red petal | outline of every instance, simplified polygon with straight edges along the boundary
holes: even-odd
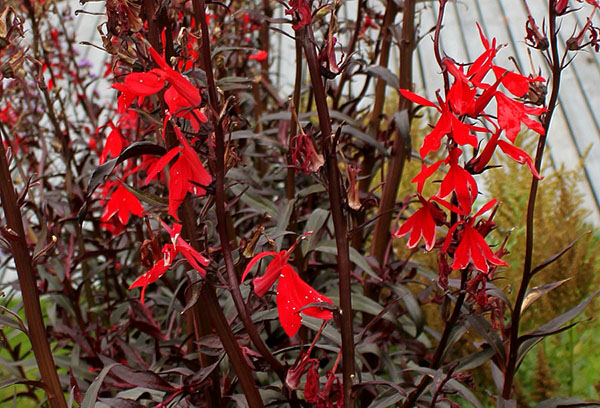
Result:
[[[450,133],[452,129],[451,120],[450,116],[453,115],[447,112],[442,114],[437,123],[433,129],[429,134],[425,136],[420,152],[421,157],[424,158],[428,153],[432,151],[436,151],[440,148],[441,144],[441,139],[449,133]]]
[[[452,114],[450,114],[452,126],[452,138],[458,145],[462,146],[468,144],[476,148],[478,145],[478,141],[476,136],[471,133],[469,128],[466,124],[462,122]]]
[[[202,100],[198,89],[192,84],[180,73],[172,69],[160,55],[150,46],[149,51],[152,57],[160,67],[165,77],[173,87],[175,87],[179,94],[187,100],[191,106],[199,106]]]
[[[148,170],[148,173],[144,183],[147,184],[156,176],[159,171],[163,170],[166,165],[173,159],[173,157],[182,151],[181,147],[177,147],[172,149],[152,165]]]
[[[402,96],[411,101],[420,105],[423,105],[437,108],[439,110],[438,106],[434,103],[425,98],[418,95],[408,90],[404,89],[400,89],[399,91]]]
[[[300,309],[310,303],[325,302],[333,304],[331,300],[319,293],[299,278],[297,274],[289,265],[285,265],[282,270],[277,289],[277,294],[276,299],[280,322],[284,330],[289,337],[293,337],[299,329],[301,324]],[[323,319],[332,319],[332,314],[330,311],[322,310],[318,308],[309,308],[302,311],[307,315]]]
[[[153,95],[160,91],[164,86],[165,83],[163,78],[159,76],[154,72],[132,72],[125,77],[124,84],[130,92],[138,96],[146,96]]]
[[[542,179],[535,166],[531,157],[524,151],[515,146],[500,140],[498,144],[502,151],[519,163],[522,164],[526,163],[534,177],[538,179]]]
[[[245,269],[240,282],[241,284],[244,281],[251,269],[258,261],[267,256],[273,256],[275,257],[280,256],[280,253],[275,252],[271,251],[266,251],[261,253],[260,253],[253,257],[248,264]]]
[[[510,72],[503,68],[498,66],[493,66],[492,69],[497,78],[500,79],[505,88],[514,95],[518,97],[522,97],[529,92],[529,79],[523,75],[512,72]]]
[[[267,59],[268,55],[267,51],[261,50],[249,56],[248,60],[264,61]]]

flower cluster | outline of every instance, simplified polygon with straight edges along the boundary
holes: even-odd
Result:
[[[192,146],[194,139],[190,143],[173,119],[180,118],[188,121],[194,131],[198,132],[202,123],[207,122],[207,118],[202,111],[202,99],[201,90],[180,73],[169,66],[163,57],[150,47],[148,52],[158,67],[145,72],[132,72],[126,75],[122,83],[116,83],[112,86],[119,91],[118,110],[121,116],[116,125],[110,120],[96,131],[96,134],[105,127],[110,129],[100,156],[100,164],[106,162],[109,157],[118,157],[129,142],[128,136],[135,137],[130,131],[135,125],[130,126],[130,121],[139,122],[138,112],[129,109],[136,100],[139,107],[153,111],[152,101],[146,101],[147,97],[158,96],[167,108],[162,134],[164,139],[168,128],[172,129],[177,144],[159,158],[148,155],[142,156],[142,162],[138,165],[128,161],[123,170],[122,180],[141,171],[145,172],[145,185],[158,178],[160,182],[168,181],[168,192],[169,198],[168,213],[179,222],[178,209],[188,193],[203,197],[213,178],[204,167],[197,153]],[[132,284],[130,289],[142,287],[141,299],[143,304],[146,286],[161,277],[171,266],[177,254],[181,253],[191,266],[204,275],[208,260],[190,246],[180,235],[181,225],[175,223],[172,229],[163,222],[163,227],[169,232],[172,242],[163,246],[162,251],[157,249],[152,255],[153,261],[149,270]],[[101,220],[103,228],[115,234],[124,229],[132,214],[139,217],[144,216],[144,209],[135,190],[127,188],[123,182],[107,181],[102,190],[104,210]],[[161,172],[165,177],[159,178]],[[167,165],[173,162],[167,170]]]
[[[433,153],[439,155],[443,144],[446,157],[429,165],[423,164],[421,172],[411,181],[417,184],[419,209],[403,223],[395,233],[395,237],[408,236],[408,248],[415,248],[423,238],[427,252],[437,246],[441,248],[440,256],[451,256],[452,262],[442,261],[450,270],[463,270],[469,267],[486,275],[497,266],[506,265],[500,258],[502,254],[492,250],[484,238],[493,228],[493,220],[477,221],[479,217],[496,205],[496,200],[490,201],[478,211],[473,210],[480,191],[473,175],[486,170],[497,148],[519,163],[527,165],[534,177],[541,178],[530,156],[515,144],[522,125],[541,135],[546,131],[537,118],[547,110],[543,107],[535,106],[526,99],[531,87],[545,80],[540,77],[529,77],[505,69],[494,64],[494,58],[501,47],[496,45],[495,39],[490,43],[479,29],[481,40],[485,50],[471,65],[460,65],[447,56],[441,61],[447,76],[454,78],[443,99],[438,90],[436,103],[407,90],[400,90],[402,96],[418,104],[434,108],[441,114],[437,122],[425,138],[419,153],[423,159]],[[443,165],[446,170],[437,193],[428,199],[422,196],[423,188],[428,179],[439,172]],[[436,240],[437,229],[445,225],[448,229],[445,239]],[[482,138],[477,135],[487,135],[487,142],[481,150]],[[454,214],[451,223],[442,207]],[[495,105],[495,114],[487,113],[487,108]]]

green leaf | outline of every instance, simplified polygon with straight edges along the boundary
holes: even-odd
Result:
[[[456,369],[457,372],[468,371],[478,367],[484,364],[492,358],[496,354],[495,350],[490,347],[483,348],[484,349],[468,355],[458,360],[459,363]]]
[[[130,186],[125,183],[122,183],[123,186],[140,200],[148,204],[158,206],[168,206],[168,200],[158,196],[151,194],[143,192],[136,188]]]
[[[403,285],[391,285],[392,288],[400,298],[404,304],[411,319],[414,323],[416,332],[414,336],[415,338],[419,336],[422,332],[424,328],[425,322],[424,316],[420,305],[418,301],[414,295],[409,289],[404,286]]]
[[[286,231],[288,225],[295,205],[295,200],[293,199],[288,201],[287,198],[280,206],[279,213],[277,219],[277,223],[275,229],[277,231]],[[284,234],[278,238],[275,239],[277,250],[280,252],[284,237]]]
[[[523,341],[519,348],[517,363],[517,367],[519,367],[527,353],[538,343],[544,338],[544,337],[567,328],[561,327],[570,321],[580,314],[600,291],[600,289],[593,293],[582,302],[576,306],[545,324],[532,332],[531,332],[524,336],[527,340]]]
[[[563,397],[554,398],[543,401],[537,404],[534,408],[546,408],[579,407],[600,407],[600,402],[587,402],[577,398]]]
[[[112,363],[112,364],[105,366],[100,373],[94,380],[88,389],[81,404],[81,408],[94,408],[96,403],[98,394],[102,384],[105,378],[114,366],[115,367],[119,363]]]
[[[399,88],[399,80],[397,76],[390,70],[386,67],[377,65],[373,65],[366,68],[366,73],[381,79],[385,81],[387,85],[391,87],[396,90],[400,89]]]
[[[330,325],[326,325],[322,332],[322,337],[326,338],[341,347],[342,342],[340,334]],[[323,320],[302,314],[302,325],[303,325],[317,332],[321,327]]]
[[[317,238],[317,232],[322,228],[326,221],[329,215],[329,211],[319,208],[314,210],[308,219],[304,229],[305,233],[310,231],[314,232],[310,236],[301,243],[302,252],[304,256],[312,249]]]
[[[551,283],[546,284],[532,288],[527,292],[522,305],[521,312],[523,312],[536,300],[540,297],[558,287],[573,278],[568,278],[563,280]]]
[[[231,186],[230,189],[235,195],[241,195],[240,200],[250,207],[262,213],[267,212],[271,217],[275,218],[277,217],[278,211],[277,207],[270,201],[259,195],[251,188],[248,188],[245,192],[243,186],[236,184],[238,185]]]
[[[467,314],[467,320],[469,324],[486,342],[500,357],[501,362],[506,360],[505,348],[502,341],[498,334],[493,331],[491,325],[488,320],[481,316],[473,314]]]
[[[476,408],[483,408],[482,404],[474,394],[469,389],[459,382],[454,379],[450,379],[445,386],[446,389],[457,392],[462,398],[471,404]]]
[[[380,304],[365,296],[356,292],[352,292],[351,296],[352,310],[355,311],[364,312],[376,316],[384,309]],[[397,325],[399,324],[398,320],[388,311],[383,316],[383,318]],[[326,295],[335,303],[333,304],[339,305],[339,296],[336,292],[336,294],[327,293]]]
[[[359,140],[374,147],[386,156],[389,156],[389,153],[385,146],[370,135],[362,131],[355,127],[345,124],[342,128],[342,132],[349,134]]]

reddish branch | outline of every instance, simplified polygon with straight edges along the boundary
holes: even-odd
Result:
[[[532,267],[534,236],[534,218],[539,179],[533,176],[528,201],[526,225],[526,241],[522,279],[512,312],[509,343],[509,352],[507,357],[502,394],[503,399],[510,399],[512,392],[512,386],[517,368],[519,341],[519,330],[522,308],[530,281],[533,276]],[[558,38],[557,14],[554,6],[555,0],[549,0],[548,5],[549,13],[548,17],[549,25],[550,54],[549,59],[552,72],[552,88],[550,98],[547,106],[548,110],[541,121],[545,131],[539,138],[535,156],[535,167],[539,174],[541,169],[543,154],[552,117],[557,104],[562,70],[563,69],[562,60],[559,55]]]
[[[4,229],[4,236],[10,243],[10,249],[16,266],[21,293],[25,311],[25,315],[29,330],[29,336],[42,380],[47,387],[49,404],[51,408],[67,408],[66,402],[48,341],[48,336],[45,328],[36,281],[36,277],[30,253],[26,243],[22,217],[18,204],[6,156],[3,141],[0,141],[0,195],[4,212],[7,228]]]
[[[353,407],[354,402],[351,393],[355,373],[354,354],[353,316],[351,301],[351,266],[349,256],[349,248],[346,219],[342,208],[344,200],[342,194],[341,182],[337,159],[337,155],[335,143],[332,139],[332,128],[324,85],[321,77],[319,64],[314,46],[314,38],[310,24],[305,29],[297,30],[296,34],[300,40],[304,49],[310,75],[313,92],[319,120],[319,124],[324,141],[324,151],[326,159],[329,199],[334,226],[337,251],[337,267],[338,271],[342,332],[343,383],[344,401],[348,407]]]

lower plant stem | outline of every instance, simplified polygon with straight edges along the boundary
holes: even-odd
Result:
[[[457,298],[452,314],[446,323],[441,337],[433,356],[432,360],[429,367],[433,369],[438,369],[441,365],[444,352],[451,334],[460,316],[461,311],[466,295],[466,283],[468,275],[468,271],[464,269],[461,273],[461,279],[460,292]],[[407,408],[413,407],[425,388],[432,380],[430,376],[424,375],[414,391],[412,391],[407,398],[402,407]]]
[[[29,328],[29,337],[42,380],[47,386],[49,404],[51,408],[67,408],[66,402],[48,341],[48,336],[44,324],[33,264],[26,242],[22,218],[17,202],[13,183],[6,157],[3,141],[0,139],[0,195],[7,228],[5,238],[9,237],[10,247],[17,271],[27,324]]]
[[[210,282],[205,282],[202,287],[201,298],[206,300],[204,304],[210,317],[212,324],[215,328],[232,365],[237,375],[248,404],[252,408],[263,408],[264,404],[257,387],[250,368],[247,363],[240,347],[227,321],[219,304],[215,289]]]

